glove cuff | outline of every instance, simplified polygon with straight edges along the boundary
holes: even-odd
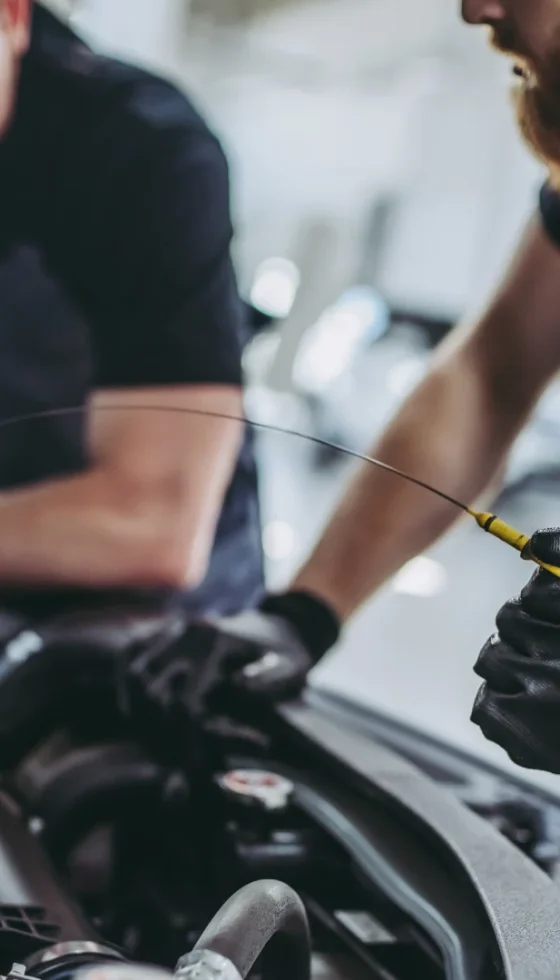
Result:
[[[341,632],[341,621],[330,605],[310,593],[302,591],[292,591],[286,593],[267,596],[259,607],[263,612],[279,616],[287,620],[297,632],[304,645],[316,664],[337,642]]]

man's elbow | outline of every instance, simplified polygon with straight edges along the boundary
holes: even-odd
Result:
[[[134,516],[131,522],[126,521],[122,540],[114,542],[115,567],[114,572],[124,587],[191,591],[203,582],[207,574],[212,547],[212,536],[204,533],[199,526],[192,526],[190,521],[186,521],[184,515],[169,506],[164,514],[140,509]]]
[[[154,586],[187,591],[192,591],[203,583],[208,569],[208,562],[203,563],[194,557],[188,554],[183,555],[181,560],[174,554],[172,549],[167,550],[163,549],[152,572],[148,571],[149,575],[155,577]]]
[[[146,587],[162,588],[186,591],[192,591],[202,584],[207,574],[210,556],[193,546],[192,542],[183,540],[178,536],[171,538],[161,535],[140,559],[137,570],[137,576]]]
[[[124,484],[110,476],[106,481],[107,491],[105,513],[108,518],[109,535],[112,540],[111,548],[114,558],[112,574],[122,586],[134,588],[166,588],[192,591],[204,581],[210,561],[215,531],[213,523],[195,501],[188,497],[182,484],[163,485],[129,480]]]

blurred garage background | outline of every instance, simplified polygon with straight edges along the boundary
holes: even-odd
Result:
[[[99,46],[162,70],[190,92],[218,131],[231,160],[237,230],[236,259],[243,293],[273,321],[256,336],[246,358],[248,415],[258,420],[293,428],[364,451],[422,373],[433,346],[462,317],[474,315],[493,287],[535,202],[542,175],[520,144],[508,102],[508,68],[488,50],[484,33],[465,29],[454,0],[189,0],[50,0]],[[486,744],[468,720],[477,683],[471,668],[500,604],[528,578],[528,569],[507,550],[470,526],[461,526],[431,553],[411,563],[361,614],[338,651],[316,672],[315,685],[379,710],[506,766],[501,751]],[[349,475],[351,464],[345,458],[288,436],[260,435],[265,548],[271,585],[282,586],[312,544]],[[500,493],[499,510],[523,530],[559,523],[560,395],[553,387],[516,446]],[[533,777],[555,788],[556,778]]]

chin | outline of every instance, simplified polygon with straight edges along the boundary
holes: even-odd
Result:
[[[548,162],[548,183],[553,190],[560,194],[560,162]]]
[[[544,87],[527,78],[517,79],[513,89],[513,100],[520,132],[530,152],[548,169],[550,185],[560,192],[560,97],[557,85]]]

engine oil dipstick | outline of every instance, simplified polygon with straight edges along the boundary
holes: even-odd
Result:
[[[530,538],[523,533],[518,531],[495,515],[489,513],[479,512],[469,509],[468,512],[482,529],[521,553],[522,558],[532,561],[555,577],[560,578],[560,568],[541,561],[530,553]]]
[[[340,453],[392,474],[437,496],[472,517],[480,528],[521,553],[522,558],[533,562],[554,576],[560,578],[560,568],[541,561],[530,552],[530,538],[512,527],[495,515],[473,510],[466,504],[427,482],[373,457],[328,440],[278,425],[254,421],[246,415],[180,406],[158,405],[150,402],[145,404],[136,403],[115,405],[107,404],[98,406],[95,411],[158,412],[218,419],[234,422],[260,430],[293,437]],[[0,421],[0,430],[42,419],[82,415],[86,410],[82,405],[29,413]]]

